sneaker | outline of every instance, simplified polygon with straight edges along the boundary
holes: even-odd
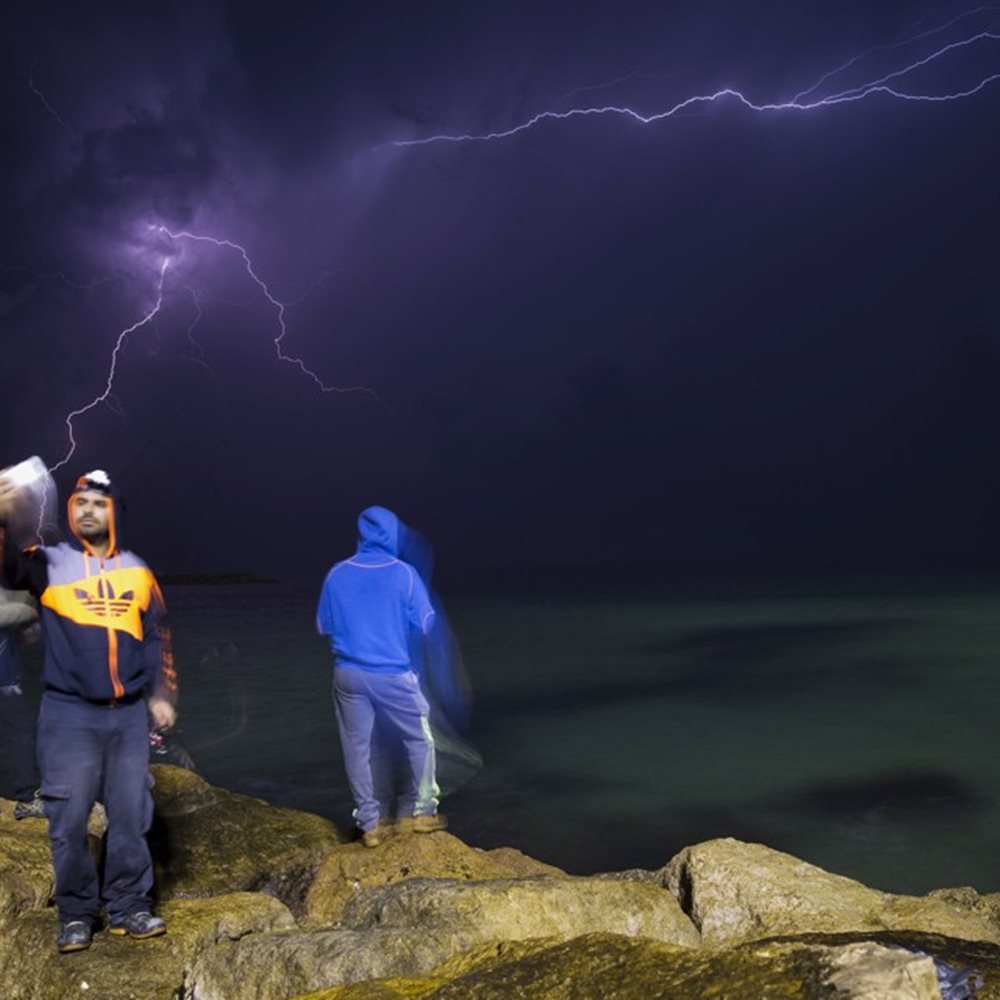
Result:
[[[44,803],[37,791],[30,801],[19,801],[15,804],[13,816],[15,820],[22,820],[28,818],[45,818]]]
[[[404,817],[397,820],[396,828],[400,834],[417,833],[429,833],[440,830],[444,830],[447,826],[447,818],[440,814],[433,814],[421,814],[411,817]]]
[[[83,950],[89,948],[92,942],[92,928],[89,923],[81,920],[60,923],[57,941],[57,948],[60,953],[68,953]]]
[[[146,911],[130,914],[120,923],[112,922],[109,928],[109,933],[118,936],[127,935],[134,939],[145,939],[165,934],[167,929],[165,920]]]

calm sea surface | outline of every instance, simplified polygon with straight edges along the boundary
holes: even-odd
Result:
[[[441,783],[460,786],[442,802],[455,834],[480,847],[511,845],[577,873],[661,865],[682,846],[722,835],[759,841],[888,891],[922,892],[947,885],[972,885],[983,892],[1000,890],[1000,768],[997,721],[1000,704],[1000,581],[880,580],[700,587],[687,593],[574,594],[555,592],[445,600],[475,693],[470,741],[483,757],[480,770],[444,756]],[[307,586],[282,584],[167,587],[183,694],[178,739],[210,781],[281,804],[318,812],[348,827],[351,814],[330,698],[330,662],[327,646],[312,632],[316,582]]]

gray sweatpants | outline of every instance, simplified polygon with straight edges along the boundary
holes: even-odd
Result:
[[[404,777],[406,782],[400,801],[400,813],[412,815],[434,814],[437,809],[439,792],[435,775],[435,749],[429,722],[429,707],[414,673],[379,673],[352,667],[337,666],[334,670],[333,696],[348,782],[356,805],[355,815],[358,826],[364,831],[374,828],[380,819],[380,808],[373,781],[373,753],[388,753],[389,759],[400,755],[408,772]],[[401,755],[393,754],[393,747],[379,749],[375,747],[376,721],[380,735],[398,743]]]

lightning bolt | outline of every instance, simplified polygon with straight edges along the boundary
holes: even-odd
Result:
[[[53,106],[36,84],[34,78],[34,62],[27,75],[27,80],[28,86],[31,91],[39,100],[47,111],[59,124],[67,132],[72,133],[72,129]]]
[[[942,93],[900,89],[898,81],[920,69],[928,66],[959,50],[982,43],[987,44],[1000,41],[1000,33],[983,30],[942,46],[923,57],[881,76],[856,86],[806,100],[807,95],[816,93],[824,83],[853,65],[877,49],[872,49],[827,72],[814,84],[788,100],[758,103],[738,89],[727,87],[708,93],[691,95],[663,110],[646,115],[628,106],[611,105],[579,107],[561,111],[546,110],[506,129],[482,133],[447,134],[443,133],[416,139],[394,140],[388,144],[398,147],[411,147],[443,142],[458,143],[495,141],[510,138],[546,122],[607,115],[625,117],[646,126],[668,119],[694,106],[711,104],[729,99],[756,113],[805,112],[858,102],[877,95],[905,101],[935,103],[950,102],[972,97],[1000,78],[1000,72],[990,73],[964,89]],[[934,35],[977,12],[997,9],[984,7],[958,16],[945,24],[908,39],[878,49],[894,49]]]
[[[86,405],[69,413],[64,420],[68,431],[69,447],[64,457],[51,467],[50,472],[54,473],[67,464],[75,453],[77,445],[74,430],[74,421],[103,403],[107,402],[112,395],[118,360],[121,351],[130,334],[150,323],[160,311],[163,303],[165,275],[170,264],[170,258],[165,256],[160,267],[158,279],[155,304],[143,317],[120,332],[112,352],[104,390]]]
[[[155,231],[176,241],[185,240],[212,244],[217,247],[233,250],[242,258],[247,273],[260,289],[267,301],[276,311],[280,331],[273,341],[278,359],[296,367],[311,380],[322,392],[339,394],[356,393],[363,393],[372,397],[391,414],[392,410],[376,392],[368,387],[362,386],[340,387],[327,384],[300,358],[284,353],[282,342],[287,334],[286,311],[290,304],[277,299],[270,290],[267,284],[257,273],[246,249],[242,246],[230,240],[183,230],[175,232],[162,225],[152,227]]]
[[[187,328],[187,337],[192,349],[191,359],[212,374],[212,370],[205,360],[204,348],[193,334],[203,316],[203,312],[197,290],[193,286],[185,285],[185,289],[190,293],[195,309],[195,316]]]
[[[245,247],[230,240],[184,230],[174,231],[163,225],[151,225],[151,230],[176,242],[185,240],[200,243],[208,243],[220,248],[234,251],[241,257],[246,271],[276,312],[280,331],[273,341],[278,359],[293,365],[309,378],[323,393],[363,393],[373,397],[390,415],[394,412],[375,391],[365,386],[338,387],[327,384],[299,358],[285,353],[282,342],[287,334],[286,311],[293,302],[284,302],[275,297],[268,285],[259,275]],[[113,393],[119,357],[130,335],[149,324],[161,311],[164,301],[166,277],[174,255],[164,255],[159,268],[154,304],[139,320],[120,331],[112,351],[103,391],[85,405],[69,413],[64,420],[69,443],[67,453],[49,470],[54,473],[69,462],[76,450],[75,421],[103,403],[121,412]],[[184,285],[194,301],[196,313],[187,330],[187,337],[196,353],[195,360],[209,370],[201,346],[194,338],[194,331],[203,314],[196,290],[189,285]],[[296,301],[300,301],[332,272],[323,272]]]
[[[987,13],[1000,13],[1000,8],[993,6],[984,6],[958,14],[950,20],[936,27],[893,43],[875,46],[858,55],[854,56],[841,65],[825,73],[810,87],[796,94],[791,100],[799,102],[820,88],[822,84],[850,68],[868,56],[880,51],[889,51],[907,46],[941,33],[956,24],[978,14]]]
[[[854,67],[875,52],[896,51],[938,35],[977,14],[1000,12],[1000,8],[984,6],[959,14],[943,24],[896,42],[873,47],[824,73],[812,84],[785,101],[758,102],[732,86],[710,92],[693,94],[660,111],[645,114],[632,107],[607,104],[542,111],[506,129],[481,133],[437,134],[421,138],[392,140],[388,145],[408,147],[444,142],[454,143],[483,142],[507,139],[545,123],[600,116],[622,116],[644,126],[658,123],[697,106],[731,101],[754,113],[807,112],[863,101],[880,95],[895,100],[926,103],[951,102],[970,98],[1000,79],[1000,71],[983,75],[963,89],[942,92],[903,86],[902,80],[963,50],[1000,42],[1000,31],[981,30],[937,47],[932,52],[855,86],[823,93],[830,81]],[[277,359],[298,368],[322,393],[366,393],[392,414],[391,410],[375,391],[365,386],[340,387],[326,384],[301,358],[286,352],[284,342],[288,332],[287,311],[326,276],[326,272],[296,300],[284,301],[275,296],[257,270],[246,248],[231,240],[186,230],[174,231],[163,225],[152,225],[149,229],[174,241],[207,244],[239,255],[250,278],[276,313],[279,333],[273,339]],[[173,257],[168,255],[160,263],[154,306],[137,321],[120,332],[111,355],[104,390],[91,401],[65,417],[69,443],[67,454],[51,469],[55,472],[67,463],[76,451],[75,421],[99,405],[111,402],[119,355],[129,336],[150,323],[163,307],[165,280]],[[194,331],[203,314],[195,289],[185,286],[194,299],[196,314],[186,333],[193,347],[198,348],[199,360],[204,363],[200,346],[194,339]],[[34,83],[33,70],[28,75],[29,86],[52,116],[66,128],[70,128]],[[570,94],[623,83],[637,74],[632,73],[611,83],[579,88]],[[57,279],[73,285],[63,274],[38,276]]]

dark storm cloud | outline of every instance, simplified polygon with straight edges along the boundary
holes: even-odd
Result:
[[[102,390],[115,335],[151,309],[162,254],[171,255],[161,313],[126,343],[114,395],[123,418],[104,408],[79,421],[80,461],[126,468],[141,509],[157,520],[170,559],[240,564],[248,536],[264,569],[283,564],[284,539],[258,536],[259,514],[243,510],[251,488],[261,509],[287,511],[290,483],[297,522],[325,538],[310,559],[350,540],[354,509],[374,501],[398,507],[438,543],[442,561],[635,562],[679,557],[979,552],[1000,547],[992,511],[1000,497],[987,431],[1000,417],[990,374],[998,364],[992,254],[996,208],[995,90],[953,106],[909,106],[882,100],[798,116],[754,116],[730,104],[705,107],[650,128],[613,117],[546,125],[501,143],[394,148],[391,139],[501,128],[580,100],[631,102],[649,112],[695,92],[743,84],[761,101],[785,97],[861,50],[944,21],[959,10],[918,11],[911,5],[691,4],[565,5],[231,4],[48,6],[15,14],[3,84],[4,188],[3,316],[9,332],[0,388],[10,404],[2,456],[63,454],[65,414]],[[275,352],[279,316],[232,249],[171,241],[147,228],[161,223],[240,242],[273,294],[286,304],[284,348],[332,385],[372,387],[395,416],[367,395],[325,395]],[[179,520],[163,490],[174,481],[203,482],[226,517],[192,499]],[[187,533],[216,540],[212,552],[182,539]],[[46,381],[20,376],[45,365]]]
[[[78,167],[69,180],[63,196],[65,207],[83,212],[81,224],[103,226],[108,218],[118,219],[148,211],[182,224],[191,222],[199,202],[211,188],[219,173],[219,164],[210,134],[204,124],[195,120],[170,120],[137,111],[133,120],[115,129],[93,131],[84,138]]]

